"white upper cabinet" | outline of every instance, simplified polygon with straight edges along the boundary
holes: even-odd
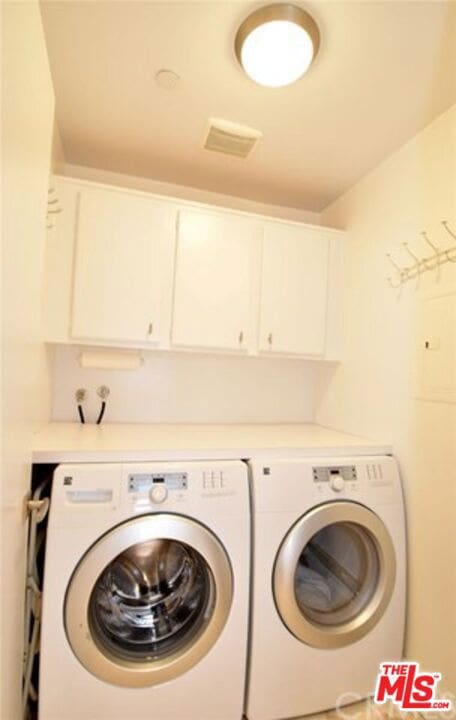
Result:
[[[161,322],[164,285],[164,259],[174,241],[174,227],[169,206],[164,202],[156,202],[143,196],[110,190],[87,188],[80,191],[76,209],[72,313],[70,331],[72,338],[79,339],[148,343],[158,343],[161,338]]]
[[[329,244],[329,238],[322,230],[272,222],[264,225],[260,313],[259,348],[261,352],[317,356],[323,356],[325,351],[326,320],[327,312],[327,287]]]
[[[343,333],[343,232],[214,208],[68,178],[52,179],[62,212],[53,216],[53,226],[47,234],[44,304],[46,341],[140,348],[200,350],[314,358],[336,361],[341,360]]]
[[[261,237],[261,225],[254,220],[234,215],[183,210],[179,214],[175,269],[173,312],[171,342],[175,346],[246,351],[252,346],[255,296],[255,282],[258,272]]]

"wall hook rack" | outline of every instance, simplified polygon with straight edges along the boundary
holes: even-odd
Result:
[[[418,278],[423,272],[436,270],[438,277],[440,272],[440,266],[448,262],[452,262],[456,263],[456,233],[452,228],[447,220],[442,220],[441,223],[452,241],[452,246],[444,248],[440,247],[431,239],[426,231],[422,231],[421,235],[423,239],[433,252],[428,256],[420,257],[410,248],[408,242],[402,242],[402,246],[413,262],[411,264],[402,266],[396,262],[391,253],[387,253],[386,256],[394,270],[394,274],[386,279],[391,288],[397,289],[410,280]]]

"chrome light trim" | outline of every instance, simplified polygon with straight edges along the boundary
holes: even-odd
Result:
[[[285,536],[277,555],[273,572],[273,590],[276,606],[280,616],[285,625],[298,640],[317,648],[339,648],[355,642],[365,636],[379,621],[387,608],[393,592],[396,574],[396,562],[393,544],[385,525],[375,513],[360,504],[343,501],[338,501],[318,506],[300,518]],[[295,570],[302,551],[313,536],[320,530],[329,525],[343,522],[351,522],[368,532],[378,554],[379,568],[379,576],[377,584],[370,598],[357,615],[347,622],[331,625],[324,625],[305,617],[296,600],[294,586]]]
[[[221,543],[206,527],[184,516],[163,513],[135,518],[114,528],[96,542],[81,559],[70,580],[66,594],[64,610],[64,622],[68,640],[74,653],[83,666],[96,677],[114,685],[125,687],[148,687],[168,681],[184,673],[195,665],[206,655],[222,633],[231,608],[233,592],[233,577],[230,561]],[[98,578],[107,565],[130,546],[150,540],[164,538],[185,543],[196,550],[206,562],[212,574],[215,588],[215,600],[211,617],[194,641],[176,652],[156,660],[137,662],[120,658],[99,647],[93,636],[89,621],[89,605],[92,591]]]
[[[313,55],[312,62],[314,61],[320,46],[320,34],[318,26],[312,16],[302,8],[293,4],[287,3],[275,3],[270,5],[259,8],[253,12],[243,21],[238,30],[236,35],[234,44],[236,57],[242,68],[242,47],[247,37],[258,27],[269,22],[276,21],[289,21],[301,27],[307,32],[311,39],[313,47]]]

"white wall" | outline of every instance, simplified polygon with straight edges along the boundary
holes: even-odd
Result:
[[[346,362],[323,373],[316,421],[338,429],[392,441],[403,472],[407,505],[410,564],[406,654],[432,670],[444,673],[441,690],[456,691],[456,404],[415,399],[421,354],[420,325],[424,316],[424,297],[447,290],[456,291],[456,264],[442,266],[440,279],[433,273],[422,276],[420,286],[411,281],[398,293],[387,286],[386,277],[392,273],[384,254],[392,251],[397,262],[406,264],[409,259],[400,245],[405,240],[417,254],[430,252],[418,234],[425,229],[433,242],[448,248],[450,238],[439,223],[446,218],[456,229],[456,110],[454,106],[323,212],[322,223],[348,228],[346,293],[347,297]],[[453,332],[452,356],[446,356],[447,368],[456,368],[456,321],[454,317],[442,333],[442,347],[447,346]]]
[[[61,168],[55,171],[66,176],[119,186],[186,200],[210,204],[226,208],[265,215],[295,221],[318,225],[320,224],[320,214],[303,209],[267,204],[243,198],[155,180],[127,175],[78,165],[66,164],[63,173]]]
[[[65,157],[63,144],[56,118],[54,116],[51,159],[51,170],[53,174],[65,174]]]
[[[96,417],[100,406],[95,389],[103,383],[111,388],[105,421],[112,422],[177,423],[182,422],[207,423],[304,422],[313,421],[315,406],[315,392],[318,367],[315,363],[296,360],[281,360],[266,358],[243,358],[218,355],[183,353],[144,353],[144,365],[138,371],[82,369],[79,362],[81,348],[57,346],[54,352],[53,390],[53,419],[59,421],[72,421],[78,418],[73,392],[79,387],[86,387],[90,392],[87,408],[88,416]]]
[[[18,720],[20,716],[20,699],[25,545],[25,525],[24,502],[30,483],[30,441],[35,425],[49,418],[49,385],[47,353],[41,340],[41,288],[47,194],[54,106],[54,101],[38,1],[2,3],[2,293],[2,420],[1,533],[2,537],[1,622],[1,668],[0,717],[4,720]]]

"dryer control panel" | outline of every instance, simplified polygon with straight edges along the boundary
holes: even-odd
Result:
[[[253,494],[255,505],[255,512],[294,512],[296,508],[310,508],[317,504],[344,499],[366,504],[385,505],[395,503],[402,506],[402,493],[400,479],[396,461],[390,456],[353,456],[317,457],[287,460],[273,459],[268,462],[261,458],[250,463],[253,480]]]
[[[326,467],[328,466],[313,467],[313,476],[314,482],[330,482],[331,479],[337,476],[341,477],[345,481],[357,481],[357,475],[356,466],[352,465],[343,466],[334,466]]]

